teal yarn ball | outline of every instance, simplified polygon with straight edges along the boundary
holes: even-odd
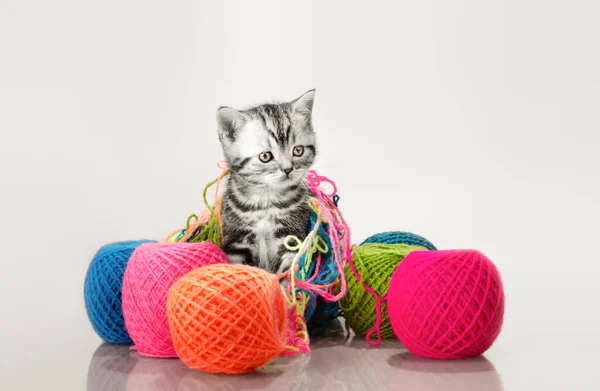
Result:
[[[361,245],[368,243],[391,244],[404,244],[414,246],[420,246],[425,248],[429,250],[437,250],[437,248],[429,241],[423,237],[413,233],[408,232],[396,231],[385,232],[376,234],[371,236],[361,243]]]
[[[134,250],[143,243],[152,242],[147,240],[127,241],[108,244],[100,248],[92,260],[87,272],[84,284],[84,298],[86,310],[91,324],[98,335],[107,342],[119,344],[128,344],[132,341],[125,327],[123,315],[121,294],[124,272],[130,257]]]

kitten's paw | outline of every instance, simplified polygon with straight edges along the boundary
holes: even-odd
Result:
[[[294,259],[296,255],[296,253],[288,252],[284,254],[283,253],[281,263],[277,272],[277,274],[284,273],[288,271],[290,269]]]
[[[281,279],[279,283],[280,283],[280,286],[283,291],[283,292],[287,292],[288,287],[289,283],[288,279],[286,278],[282,279]]]
[[[227,255],[229,259],[232,264],[245,264],[246,262],[246,258],[244,255],[236,253],[231,253],[233,254],[227,254]]]

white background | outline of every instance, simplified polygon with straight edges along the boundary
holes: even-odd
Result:
[[[597,241],[600,233],[600,98],[599,3],[594,1],[420,1],[416,2],[282,1],[51,1],[0,0],[0,234],[2,238],[0,290],[0,370],[4,381],[23,389],[62,384],[62,389],[82,389],[89,357],[99,342],[87,320],[82,297],[84,274],[95,251],[108,241],[162,237],[183,225],[189,213],[202,211],[201,190],[219,172],[214,163],[221,159],[214,116],[218,105],[240,107],[264,101],[293,99],[310,88],[316,88],[314,122],[321,144],[320,172],[337,181],[343,210],[357,243],[370,234],[386,230],[408,230],[425,236],[441,248],[478,248],[498,265],[506,286],[507,310],[504,331],[488,355],[502,377],[506,389],[582,389],[600,384],[597,372],[600,261]]]

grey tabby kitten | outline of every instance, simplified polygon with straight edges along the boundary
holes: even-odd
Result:
[[[311,120],[315,90],[311,90],[292,102],[260,105],[239,111],[228,107],[221,107],[217,113],[219,137],[230,172],[222,206],[222,216],[224,249],[232,263],[256,266],[273,273],[281,273],[289,270],[295,254],[287,250],[283,244],[284,237],[294,235],[303,240],[310,230],[310,209],[307,202],[311,192],[305,179],[306,173],[313,163],[317,154],[316,139]]]

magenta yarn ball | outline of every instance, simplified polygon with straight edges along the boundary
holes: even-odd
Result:
[[[229,263],[227,256],[219,247],[209,242],[199,243],[150,243],[139,246],[131,256],[124,275],[122,293],[122,302],[124,319],[126,328],[139,354],[152,357],[177,357],[173,344],[168,324],[166,305],[169,288],[180,278],[189,272],[199,267],[215,264]]]
[[[491,347],[499,334],[503,323],[505,298],[502,282],[497,268],[484,254],[475,250],[449,250],[445,251],[413,251],[406,257],[393,274],[388,292],[388,312],[394,333],[410,352],[417,356],[436,359],[460,359],[478,356]]]

